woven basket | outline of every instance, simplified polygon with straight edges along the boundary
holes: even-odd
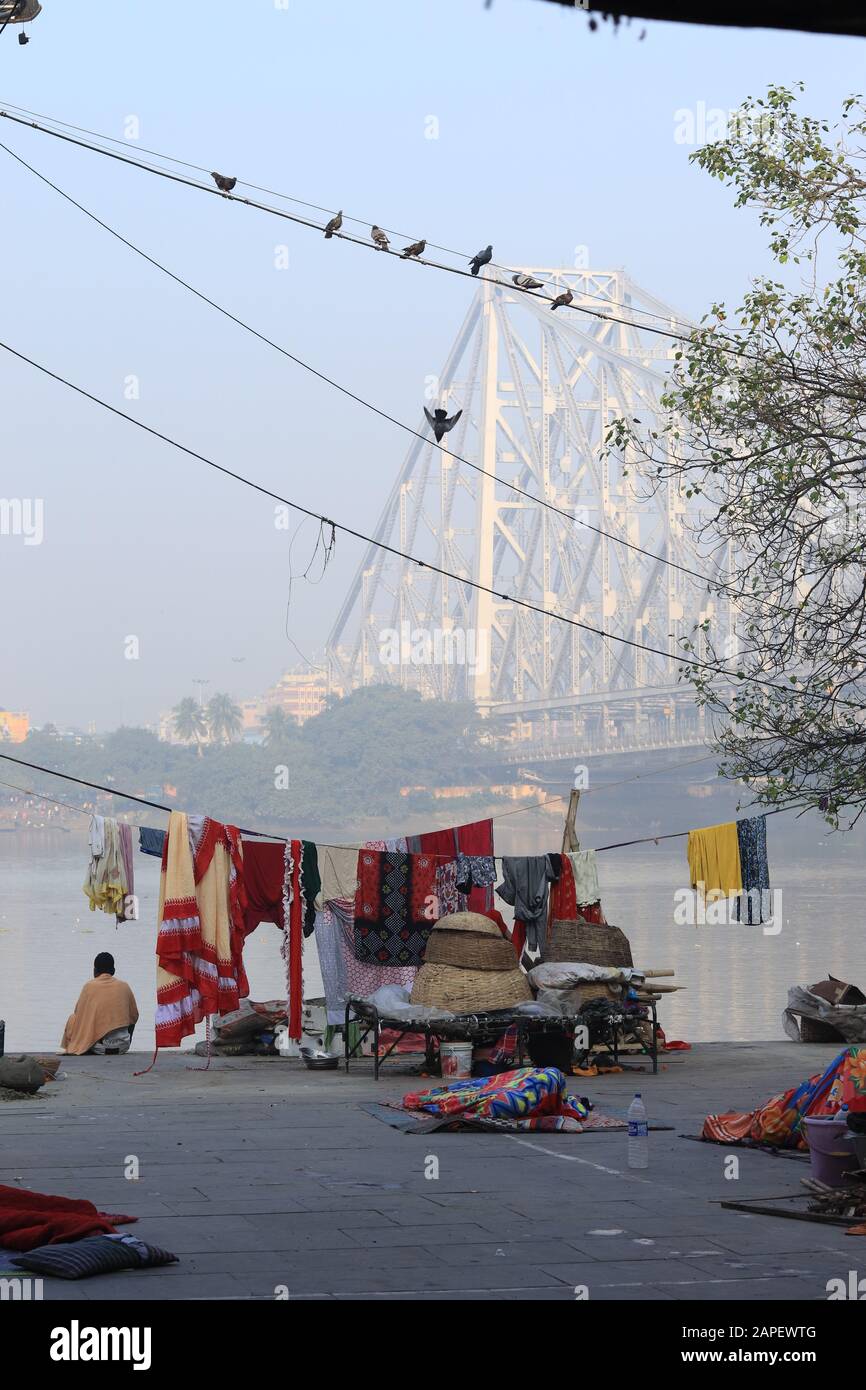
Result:
[[[461,930],[454,931],[437,927],[429,937],[424,956],[425,963],[443,964],[469,969],[496,971],[512,971],[517,963],[513,946],[497,933],[498,938]]]
[[[583,962],[596,965],[633,967],[632,953],[628,939],[620,929],[610,925],[589,923],[582,919],[554,921],[550,929],[543,958],[543,962]]]
[[[491,936],[499,940],[504,940],[498,926],[490,918],[478,913],[466,911],[445,915],[435,923],[434,932],[442,931],[460,931]]]
[[[533,999],[528,979],[516,965],[507,970],[469,969],[426,961],[418,971],[411,995],[411,1003],[429,1005],[458,1013],[474,1013],[511,1006]],[[433,932],[429,941],[437,934]]]

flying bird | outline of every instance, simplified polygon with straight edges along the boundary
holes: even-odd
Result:
[[[488,264],[492,258],[493,249],[492,244],[487,246],[484,250],[480,251],[474,256],[470,262],[471,272],[473,276],[477,276],[482,266]]]
[[[426,240],[422,239],[404,248],[402,255],[403,258],[417,257],[423,254],[426,248]]]
[[[216,172],[212,172],[211,175],[217,187],[222,193],[227,194],[233,190],[237,182],[236,177],[228,177]]]
[[[567,289],[561,293],[552,301],[550,306],[551,310],[570,304],[574,297],[571,289]]]
[[[383,230],[375,224],[371,229],[371,239],[380,250],[387,250],[390,244],[387,236]]]
[[[529,290],[537,289],[543,287],[543,282],[539,281],[528,274],[514,274],[512,277],[513,283],[522,289]]]
[[[455,426],[462,414],[462,410],[458,410],[453,416],[449,418],[445,409],[437,408],[432,415],[425,405],[424,410],[427,419],[433,430],[437,443]]]
[[[342,210],[340,210],[327,224],[324,230],[324,235],[326,239],[330,239],[334,233],[339,231],[342,225]]]

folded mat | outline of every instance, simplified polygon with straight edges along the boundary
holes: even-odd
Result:
[[[114,1234],[115,1225],[131,1223],[138,1219],[134,1216],[102,1213],[89,1201],[38,1193],[25,1189],[0,1185],[0,1247],[27,1252],[43,1245],[74,1241],[97,1234]]]

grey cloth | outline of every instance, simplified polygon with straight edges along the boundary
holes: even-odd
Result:
[[[532,951],[543,951],[545,942],[549,884],[560,876],[550,854],[540,856],[504,857],[502,861],[503,882],[496,887],[496,892],[508,904],[514,907],[515,918],[523,922],[526,929],[526,945]]]

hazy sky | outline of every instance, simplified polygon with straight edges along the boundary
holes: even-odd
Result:
[[[623,267],[654,294],[695,315],[717,297],[735,299],[766,258],[753,216],[731,209],[731,193],[687,164],[690,147],[675,140],[676,111],[730,108],[774,82],[806,81],[808,109],[834,118],[843,96],[862,87],[864,44],[855,40],[652,25],[589,33],[585,15],[531,0],[451,0],[316,4],[309,0],[192,0],[169,8],[125,0],[99,5],[46,0],[28,47],[19,47],[11,27],[0,41],[0,99],[120,138],[131,115],[140,121],[140,144],[471,253],[491,240],[501,263],[571,266],[576,245],[587,245],[593,269]],[[33,720],[105,726],[151,720],[203,678],[239,697],[259,693],[298,657],[284,635],[289,566],[287,535],[274,527],[272,504],[73,396],[2,353],[0,498],[44,499],[44,542],[0,534],[0,705],[29,711]],[[334,518],[371,529],[406,450],[405,437],[320,384],[210,311],[103,233],[0,151],[2,339],[179,440]],[[0,139],[154,255],[289,348],[409,423],[418,420],[426,375],[438,373],[469,302],[472,287],[463,279],[411,267],[136,171],[1,120]],[[361,552],[345,537],[321,585],[296,584],[288,629],[303,650],[318,655]],[[318,529],[311,523],[297,539],[294,564],[306,561]],[[126,402],[123,383],[135,375],[141,399]],[[140,642],[140,660],[124,659],[126,637]],[[274,267],[279,244],[289,246],[289,270]]]

